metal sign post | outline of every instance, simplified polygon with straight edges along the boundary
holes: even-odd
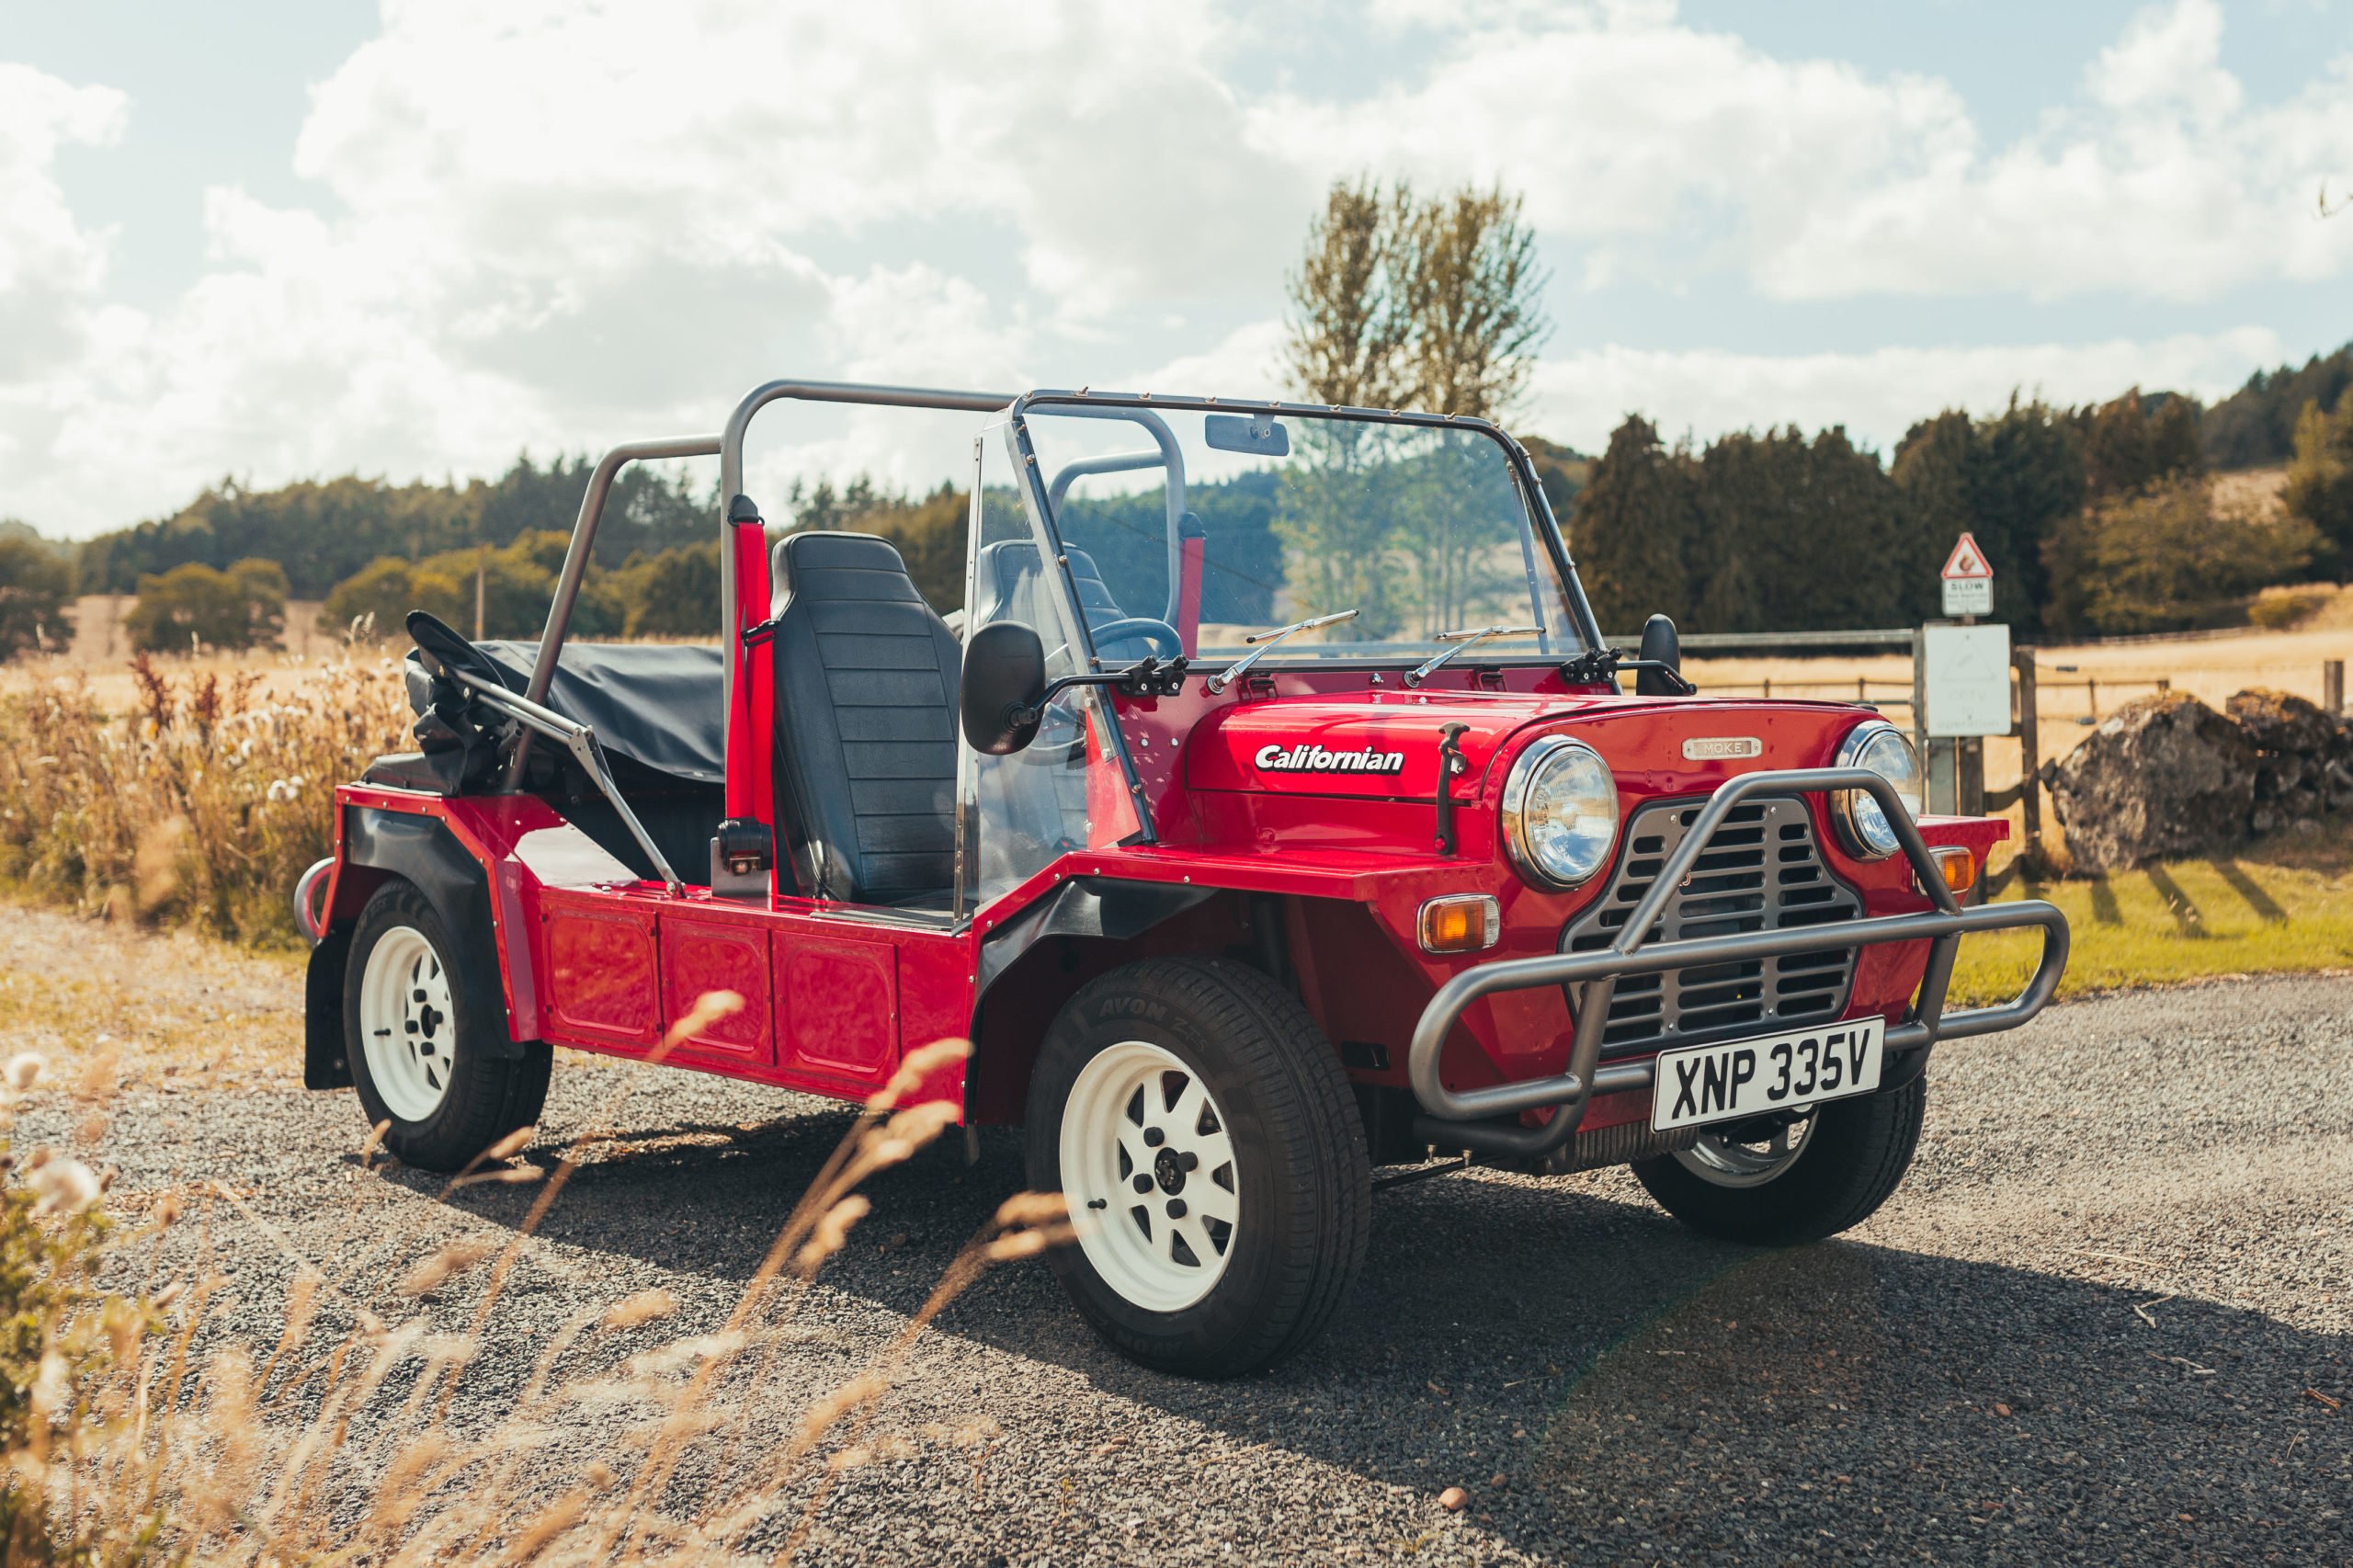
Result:
[[[1976,628],[1975,618],[1992,613],[1992,567],[1972,533],[1961,533],[1939,573],[1943,612],[1961,624],[1924,627],[1915,647],[1915,734],[1921,739],[1928,812],[1977,814],[1984,804],[1984,734],[2009,733],[2009,710],[2007,628]],[[1999,666],[1989,665],[1995,643],[1984,634],[1999,631]],[[1998,666],[1999,692],[1994,689]]]

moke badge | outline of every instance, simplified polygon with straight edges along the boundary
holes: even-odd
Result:
[[[1686,761],[1700,762],[1754,758],[1761,756],[1764,749],[1760,738],[1746,736],[1690,737],[1682,743],[1681,753]]]

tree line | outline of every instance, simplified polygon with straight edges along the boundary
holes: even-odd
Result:
[[[1734,631],[1901,626],[1939,614],[1938,569],[1961,532],[1972,533],[1995,567],[1996,615],[2026,635],[2134,632],[2188,627],[2243,615],[2256,590],[2279,583],[2353,575],[2353,344],[2302,366],[2258,373],[2211,410],[2181,394],[2134,389],[2107,403],[2070,409],[2020,397],[1988,417],[1949,409],[1912,426],[1887,461],[1836,426],[1809,435],[1792,426],[1671,443],[1641,414],[1627,416],[1597,460],[1533,441],[1529,450],[1605,629],[1626,632],[1662,610],[1693,631]],[[1490,186],[1423,198],[1405,183],[1335,182],[1291,278],[1288,377],[1305,400],[1506,417],[1519,402],[1549,326],[1518,200]],[[2217,472],[2287,463],[2284,507],[2215,484]]]
[[[1835,427],[1809,435],[1793,426],[1671,440],[1641,415],[1629,415],[1597,458],[1530,436],[1524,442],[1606,628],[1622,632],[1662,609],[1693,631],[1802,630],[1904,623],[1937,613],[1936,569],[1960,532],[1972,532],[1995,568],[1997,615],[2029,636],[2146,631],[2198,624],[2242,611],[2254,590],[2279,582],[2353,576],[2353,344],[2299,366],[2262,371],[2210,409],[2179,393],[2134,392],[2079,409],[2020,398],[1987,416],[1949,409],[1915,424],[1886,460]],[[241,646],[275,641],[291,599],[325,599],[324,621],[389,634],[412,607],[496,637],[537,634],[594,462],[585,455],[540,463],[525,453],[496,479],[395,484],[353,475],[264,490],[223,479],[176,513],[66,548],[0,521],[0,658],[59,640],[74,593],[138,593],[128,630],[142,647]],[[1523,403],[1550,324],[1540,298],[1545,280],[1518,199],[1492,185],[1430,193],[1365,178],[1333,185],[1290,277],[1286,369],[1293,392],[1314,403],[1417,407],[1509,421]],[[683,476],[631,466],[615,483],[574,622],[584,635],[710,636],[718,594],[717,495]],[[945,612],[962,602],[966,494],[951,486],[908,495],[862,479],[792,488],[786,509],[799,527],[864,528],[892,540],[926,597]],[[1235,585],[1274,578],[1272,552],[1290,549],[1347,570],[1347,507],[1282,517],[1263,482],[1199,488],[1194,506],[1217,511]],[[1157,535],[1109,499],[1074,507],[1084,547],[1151,571]],[[2216,475],[2284,464],[2282,505],[2261,504]],[[1255,620],[1267,612],[1247,594],[1219,612]]]
[[[1669,445],[1645,418],[1629,416],[1595,464],[1569,517],[1572,548],[1604,626],[1623,631],[1660,610],[1696,631],[1735,631],[1905,625],[1939,614],[1938,568],[1961,532],[1972,534],[1995,570],[1995,617],[2027,637],[2145,632],[2233,621],[2264,586],[2344,576],[2353,553],[2353,399],[2340,391],[2332,414],[2308,403],[2291,441],[2284,506],[2216,484],[2205,412],[2189,397],[2133,390],[2105,403],[2072,409],[2018,398],[1991,416],[1948,410],[1911,426],[1886,465],[1835,427],[1809,437],[1794,427]]]

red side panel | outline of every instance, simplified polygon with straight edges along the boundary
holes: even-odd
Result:
[[[553,894],[543,898],[541,922],[544,953],[545,1013],[554,1033],[648,1047],[656,1042],[662,1030],[655,971],[654,920],[626,908],[597,908]]]
[[[744,1008],[680,1043],[675,1054],[682,1060],[702,1058],[719,1065],[769,1064],[774,1060],[767,933],[756,924],[665,915],[659,919],[664,1016],[672,1020],[687,1015],[705,993],[731,991],[743,997]]]
[[[894,948],[891,943],[780,932],[774,945],[775,985],[786,1063],[804,1072],[870,1085],[880,1084],[895,1068],[897,1057],[897,977]]]
[[[1128,791],[1123,772],[1101,739],[1097,714],[1090,712],[1086,721],[1086,749],[1085,796],[1086,803],[1089,849],[1101,849],[1120,844],[1141,831],[1141,817]]]

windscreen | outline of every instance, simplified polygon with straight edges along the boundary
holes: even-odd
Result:
[[[1318,660],[1420,660],[1461,643],[1467,633],[1502,629],[1462,653],[1471,659],[1558,658],[1582,650],[1565,586],[1501,443],[1484,431],[1301,415],[1038,401],[1026,418],[1045,509],[1067,561],[1098,666],[1113,667],[1150,653],[1215,660],[1241,656],[1247,638],[1296,621],[1353,610],[1353,617],[1287,638],[1265,664]]]

